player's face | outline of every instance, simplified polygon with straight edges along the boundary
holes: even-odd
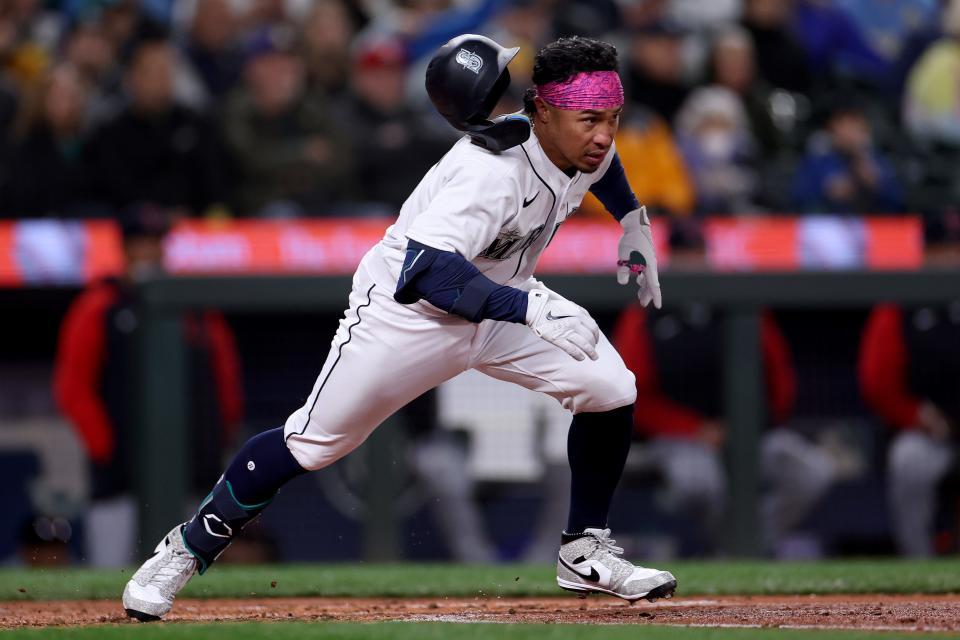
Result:
[[[541,113],[540,124],[545,130],[547,140],[541,138],[541,142],[548,151],[548,156],[562,169],[574,168],[582,173],[591,173],[597,170],[610,150],[619,125],[622,107],[608,109],[573,111],[557,109],[544,104],[545,113]]]

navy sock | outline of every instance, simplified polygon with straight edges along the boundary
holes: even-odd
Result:
[[[306,472],[291,454],[284,440],[283,426],[259,434],[248,440],[232,460],[224,474],[224,478],[231,483],[235,498],[242,503],[255,504],[270,500],[280,488],[290,480]]]
[[[609,411],[594,413],[580,413],[574,416],[568,435],[568,456],[571,472],[571,496],[569,516],[566,529],[566,533],[581,533],[586,527],[601,528],[606,526],[609,510],[613,495],[622,473],[630,447],[633,424],[633,404]]]
[[[186,525],[183,535],[186,546],[199,559],[202,574],[228,546],[234,536],[263,511],[281,486],[297,476],[306,473],[286,447],[282,427],[261,433],[247,441],[231,462],[223,476],[200,506],[197,513]]]

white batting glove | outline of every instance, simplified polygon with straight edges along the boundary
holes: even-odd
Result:
[[[661,308],[662,299],[658,276],[657,263],[651,229],[645,205],[627,214],[620,222],[624,230],[618,246],[618,261],[617,280],[622,286],[629,282],[631,274],[637,274],[636,282],[639,286],[638,297],[642,305],[646,306],[652,301],[656,308]]]
[[[576,360],[581,361],[588,357],[595,361],[599,358],[596,349],[600,334],[597,324],[587,311],[578,305],[544,288],[534,288],[528,292],[528,306],[526,316],[526,323],[536,335],[563,350]]]

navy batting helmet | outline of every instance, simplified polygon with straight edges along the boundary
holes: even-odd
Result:
[[[432,103],[442,116],[456,129],[468,133],[474,143],[496,153],[522,143],[530,136],[529,120],[523,116],[513,115],[498,118],[494,121],[489,120],[490,114],[511,83],[507,67],[520,48],[505,48],[486,36],[466,34],[452,39],[439,49],[430,61],[426,73],[425,85]]]

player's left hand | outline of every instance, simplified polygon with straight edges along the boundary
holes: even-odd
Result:
[[[618,263],[617,277],[619,284],[624,285],[630,281],[631,274],[637,274],[636,282],[639,286],[638,297],[642,305],[646,306],[652,301],[656,308],[662,308],[662,299],[658,276],[657,263],[650,224],[645,207],[641,207],[630,212],[620,221],[625,231],[618,244]]]

